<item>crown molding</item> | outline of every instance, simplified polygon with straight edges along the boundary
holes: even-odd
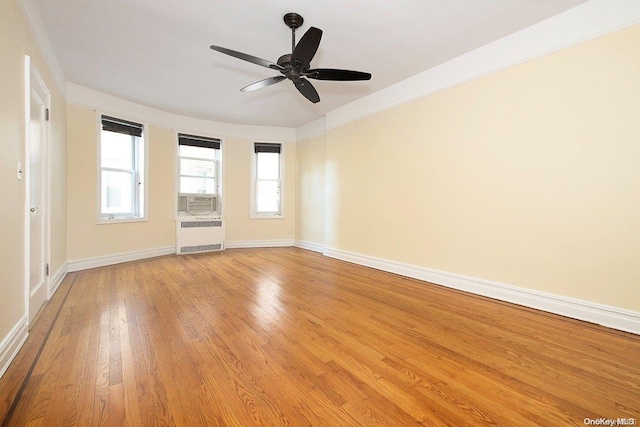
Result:
[[[67,101],[71,104],[116,115],[123,115],[130,119],[166,128],[191,132],[198,132],[205,135],[230,138],[288,142],[296,142],[296,128],[275,127],[233,124],[189,117],[164,111],[153,107],[147,106],[112,95],[68,82],[66,86]]]
[[[361,98],[327,113],[326,118],[326,129],[329,130],[445,89],[506,69],[541,56],[549,54],[630,26],[640,23],[640,0],[591,0],[548,19],[467,53],[365,97]]]
[[[323,115],[323,117],[296,128],[296,141],[300,141],[308,139],[324,134],[326,131],[326,119]]]
[[[37,7],[33,4],[32,0],[15,0],[18,6],[36,43],[37,46],[43,57],[58,90],[62,96],[66,99],[66,89],[65,85],[66,81],[61,67],[55,55],[52,45]]]

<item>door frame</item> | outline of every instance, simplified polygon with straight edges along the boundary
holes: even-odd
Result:
[[[33,63],[29,55],[25,55],[25,123],[24,127],[25,137],[23,166],[25,191],[24,208],[25,227],[24,234],[25,238],[24,243],[24,299],[26,321],[30,324],[37,320],[35,316],[30,322],[30,300],[31,296],[30,283],[30,243],[31,239],[30,214],[31,179],[30,168],[30,154],[31,134],[30,130],[31,108],[31,95],[32,87],[37,86],[39,90],[44,96],[44,106],[50,113],[51,101],[51,94],[42,77]],[[41,213],[43,217],[43,263],[50,266],[51,238],[50,192],[51,188],[50,169],[50,152],[49,148],[50,134],[49,120],[45,118],[43,125],[41,154],[42,176],[43,183],[42,188],[42,200]],[[48,275],[44,272],[44,284],[47,302],[50,298],[50,282],[51,270]]]

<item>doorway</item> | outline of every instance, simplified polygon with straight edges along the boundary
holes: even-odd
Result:
[[[49,208],[48,203],[48,164],[47,149],[50,94],[41,76],[28,57],[26,59],[27,81],[26,114],[27,112],[25,161],[26,211],[27,215],[25,239],[26,275],[26,293],[29,324],[33,321],[48,298],[48,247],[49,234],[48,229]]]

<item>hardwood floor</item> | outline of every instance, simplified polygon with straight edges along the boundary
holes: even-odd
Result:
[[[583,426],[585,419],[614,418],[640,418],[640,337],[342,262],[296,248],[226,250],[222,253],[163,257],[69,274],[30,332],[28,340],[0,382],[0,417],[3,426],[349,426],[442,426],[487,425],[516,426]]]

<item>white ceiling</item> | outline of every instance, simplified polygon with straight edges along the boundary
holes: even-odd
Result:
[[[67,81],[173,113],[222,122],[255,125],[295,127],[308,123],[341,106],[583,3],[586,0],[350,0],[297,1],[271,0],[190,0],[35,0],[57,59]],[[291,50],[291,32],[281,19],[286,12],[297,12],[305,18],[304,25],[297,31],[297,40],[312,25],[324,31],[320,47],[312,63],[312,68],[343,68],[373,73],[372,80],[363,82],[335,82],[312,80],[321,97],[321,103],[312,104],[303,97],[288,80],[257,91],[244,93],[238,89],[254,82],[280,73],[210,50],[209,45],[215,44],[272,61]]]

